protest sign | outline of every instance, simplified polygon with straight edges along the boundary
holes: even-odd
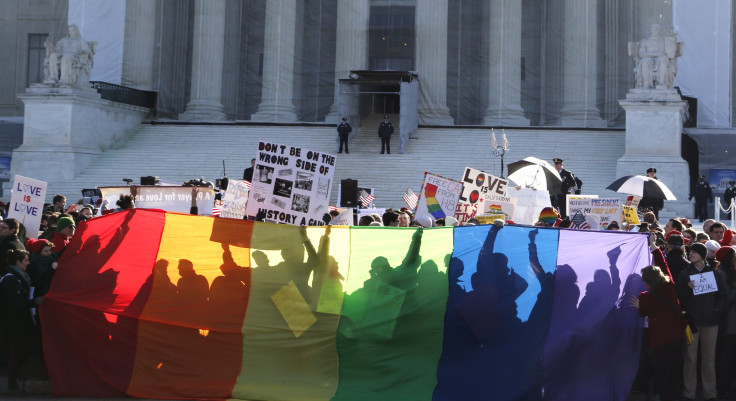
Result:
[[[386,210],[385,208],[368,208],[364,209],[358,209],[357,212],[357,221],[359,222],[361,218],[362,217],[368,215],[377,214],[382,217]]]
[[[718,291],[718,287],[713,271],[709,271],[707,272],[698,274],[690,275],[690,279],[694,281],[693,294],[697,295],[714,292]]]
[[[573,215],[578,212],[585,216],[587,220],[590,224],[593,220],[597,223],[597,227],[591,223],[591,229],[606,229],[609,224],[613,221],[619,222],[621,218],[621,210],[620,199],[616,198],[593,198],[588,197],[584,198],[572,198],[568,199],[569,206],[568,215]]]
[[[229,180],[227,188],[222,198],[221,217],[228,218],[242,219],[245,215],[246,205],[248,198],[248,187],[244,180]]]
[[[8,214],[8,218],[13,218],[25,226],[27,237],[38,238],[40,226],[47,186],[46,182],[37,180],[22,176],[16,174],[14,181]]]
[[[636,195],[628,195],[626,201],[626,206],[630,206],[635,208],[634,209],[638,208],[638,206],[641,200],[641,197]]]
[[[462,180],[463,186],[463,190],[458,202],[454,218],[455,217],[461,224],[479,215],[497,213],[503,211],[510,220],[513,216],[513,204],[510,199],[506,197],[506,190],[508,185],[508,181],[502,178],[496,177],[479,170],[468,167],[466,167]]]
[[[336,162],[336,156],[293,146],[261,141],[258,146],[258,152],[251,189],[246,207],[246,215],[251,216],[262,215],[265,221],[295,225],[324,225],[323,216],[328,212],[329,200]]]
[[[622,207],[624,218],[625,221],[630,224],[635,225],[639,225],[640,221],[637,214],[636,208],[632,206],[628,206],[624,205]]]
[[[536,190],[532,188],[512,187],[507,190],[507,194],[514,204],[514,223],[532,225],[537,221],[542,210],[546,207],[552,206],[548,190]]]
[[[339,215],[335,217],[330,221],[330,225],[354,226],[353,213],[354,208],[348,208],[342,210]]]
[[[571,194],[567,194],[565,198],[567,214],[568,216],[572,216],[575,211],[579,211],[579,209],[575,209],[573,205],[572,206],[570,200],[587,199],[594,199],[598,198],[598,195]]]
[[[425,215],[430,215],[435,219],[444,218],[448,216],[454,216],[457,206],[458,200],[462,193],[463,183],[426,172],[416,212],[416,216]]]
[[[177,186],[123,186],[121,187],[100,187],[101,198],[108,203],[107,209],[116,209],[116,203],[119,199],[120,195],[128,195],[135,193],[135,205],[139,208],[146,208],[159,209],[174,212],[190,214],[192,206],[196,206],[199,215],[211,215],[214,202],[214,190],[209,187]],[[196,199],[194,203],[192,202],[193,194],[196,194]]]
[[[480,224],[492,224],[497,220],[505,220],[506,217],[505,214],[489,214],[487,215],[481,215],[474,217],[477,219],[482,223]]]

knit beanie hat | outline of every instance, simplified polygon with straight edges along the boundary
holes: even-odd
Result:
[[[43,248],[44,247],[50,244],[51,244],[51,242],[45,239],[37,239],[31,238],[26,242],[25,246],[28,251],[36,254],[40,253]]]
[[[705,243],[706,250],[707,248],[707,253],[706,257],[709,258],[714,258],[716,252],[721,246],[717,241],[713,240],[710,240]]]
[[[70,217],[62,217],[57,221],[56,230],[57,232],[61,232],[64,229],[71,225],[74,225],[74,220]]]
[[[539,220],[543,222],[549,226],[553,226],[559,217],[559,215],[556,210],[551,207],[545,207],[541,212],[539,216]]]
[[[728,256],[730,250],[733,250],[733,248],[729,246],[723,246],[716,251],[715,255],[715,259],[722,263],[725,261]]]
[[[705,259],[707,254],[707,250],[706,246],[700,243],[695,243],[691,245],[690,250],[697,253],[701,256],[701,258]]]

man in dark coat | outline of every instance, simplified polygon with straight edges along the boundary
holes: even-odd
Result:
[[[245,169],[244,171],[243,180],[245,180],[249,182],[252,182],[252,178],[253,176],[256,159],[254,157],[251,161],[251,167]]]
[[[378,135],[381,139],[381,150],[380,154],[384,154],[384,150],[388,154],[390,154],[390,138],[394,131],[394,128],[388,118],[388,115],[384,115],[384,120],[379,126],[378,131]]]
[[[689,197],[690,201],[694,196],[695,200],[695,218],[698,218],[700,223],[708,218],[707,207],[708,203],[713,201],[712,190],[709,183],[705,182],[705,177],[700,174],[698,181]]]
[[[679,234],[670,234],[666,241],[667,252],[666,253],[666,261],[672,276],[673,280],[679,280],[680,273],[689,267],[690,263],[685,257],[684,252],[684,237]]]
[[[352,130],[352,128],[348,122],[347,123],[347,118],[343,117],[341,123],[337,126],[337,130],[339,137],[339,149],[338,153],[342,153],[343,149],[343,144],[344,146],[346,154],[349,154],[348,145],[348,137]]]
[[[645,212],[651,210],[654,214],[658,221],[658,212],[662,209],[664,204],[664,200],[655,198],[647,197],[643,197],[640,202],[638,207],[640,211]],[[658,179],[656,176],[657,170],[653,167],[649,167],[646,172],[648,177],[654,179]]]
[[[557,207],[560,213],[560,217],[564,218],[567,216],[566,211],[566,194],[580,194],[583,182],[572,173],[570,171],[563,168],[564,164],[563,160],[559,158],[553,159],[555,167],[562,179],[561,192],[552,196],[553,206]]]
[[[19,239],[17,235],[19,227],[19,222],[15,219],[10,218],[0,222],[0,276],[6,274],[8,265],[7,258],[7,251],[11,249],[21,250],[26,251],[25,247]]]

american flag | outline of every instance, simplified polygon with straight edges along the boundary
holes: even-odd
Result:
[[[220,216],[221,212],[222,203],[224,203],[220,200],[216,200],[213,206],[212,211],[212,216]]]
[[[418,197],[414,191],[410,188],[407,188],[406,192],[403,196],[403,199],[409,208],[411,210],[412,210],[416,209],[418,201]]]
[[[587,221],[584,215],[579,211],[577,211],[573,216],[571,219],[572,224],[572,228],[583,229],[590,229],[590,226]]]
[[[329,211],[337,211],[337,206],[333,205],[329,205],[328,208]]]
[[[244,183],[247,190],[250,191],[251,187],[251,182],[246,180],[245,179]]]
[[[363,190],[361,190],[359,197],[359,199],[363,208],[367,208],[370,204],[375,198],[376,197]]]

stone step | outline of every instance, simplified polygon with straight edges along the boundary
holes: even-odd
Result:
[[[71,182],[49,182],[48,199],[57,193],[64,194],[72,201],[81,198],[81,188],[125,185],[122,178],[132,178],[137,184],[141,176],[158,176],[165,182],[182,183],[193,178],[203,177],[211,181],[222,176],[224,160],[228,177],[240,179],[251,158],[256,156],[258,142],[264,140],[302,147],[328,153],[337,153],[337,134],[333,126],[187,125],[145,125],[117,148],[106,151]],[[347,178],[357,179],[361,187],[375,187],[376,207],[404,207],[402,196],[408,186],[419,193],[425,171],[459,180],[466,166],[482,170],[495,175],[501,175],[501,159],[492,155],[490,130],[485,128],[420,128],[406,146],[407,154],[378,155],[381,140],[376,135],[377,127],[370,119],[365,119],[360,132],[350,144],[351,153],[338,155],[334,183]],[[615,180],[616,160],[623,155],[625,132],[618,130],[538,130],[527,128],[505,130],[510,146],[504,158],[504,165],[531,155],[550,161],[555,157],[564,158],[566,166],[584,181],[584,193],[606,196],[620,196],[604,188]],[[339,186],[333,185],[331,203],[335,205]],[[398,150],[398,135],[394,134],[393,144]],[[501,135],[498,131],[496,135],[500,142]]]

